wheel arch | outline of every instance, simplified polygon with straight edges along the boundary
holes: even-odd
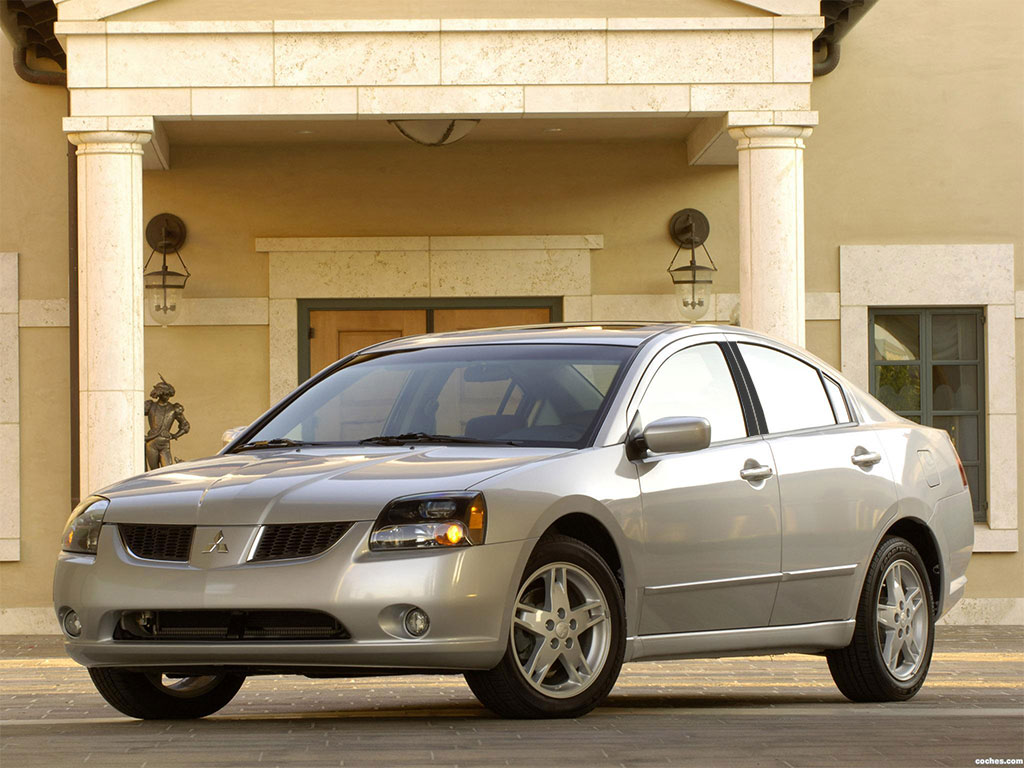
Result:
[[[579,540],[591,547],[602,557],[618,580],[620,588],[625,596],[626,574],[622,558],[617,545],[611,533],[603,523],[592,515],[582,512],[571,512],[560,517],[553,521],[542,534],[541,538],[553,534],[560,534]]]
[[[915,517],[903,517],[892,523],[883,534],[883,539],[887,536],[898,536],[907,540],[915,547],[925,564],[932,592],[933,603],[932,608],[935,616],[939,616],[943,597],[943,573],[942,559],[938,542],[933,531],[925,522]]]

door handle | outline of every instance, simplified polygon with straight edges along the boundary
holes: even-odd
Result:
[[[854,454],[851,458],[851,462],[855,465],[863,468],[872,466],[879,463],[882,457],[878,452],[872,452],[863,451]]]
[[[771,466],[763,465],[756,465],[752,466],[747,466],[740,470],[739,474],[741,478],[749,482],[756,482],[767,479],[773,475],[773,470]]]

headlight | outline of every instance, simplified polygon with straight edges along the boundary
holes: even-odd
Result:
[[[379,515],[370,537],[370,550],[464,547],[483,543],[486,524],[486,506],[482,494],[475,492],[450,492],[404,497],[391,501]]]
[[[62,538],[62,550],[68,552],[95,554],[97,550],[97,546],[104,515],[109,503],[106,498],[95,496],[90,496],[82,501],[73,511],[67,522]]]

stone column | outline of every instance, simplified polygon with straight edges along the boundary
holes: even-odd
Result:
[[[77,146],[78,182],[78,292],[80,419],[80,472],[82,497],[116,481],[144,471],[143,279],[142,275],[144,239],[142,199],[142,147],[152,136],[152,119],[69,118],[64,121],[69,140]],[[91,130],[94,120],[107,122],[103,130]],[[116,130],[115,120],[134,130]]]
[[[812,131],[808,125],[743,125],[730,127],[729,132],[738,142],[739,158],[739,245],[740,325],[800,346],[805,344],[804,204],[803,158],[804,140]]]

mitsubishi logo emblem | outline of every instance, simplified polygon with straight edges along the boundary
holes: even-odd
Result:
[[[215,540],[207,547],[203,549],[203,553],[228,553],[228,548],[224,541],[224,535],[221,529],[217,534]]]

